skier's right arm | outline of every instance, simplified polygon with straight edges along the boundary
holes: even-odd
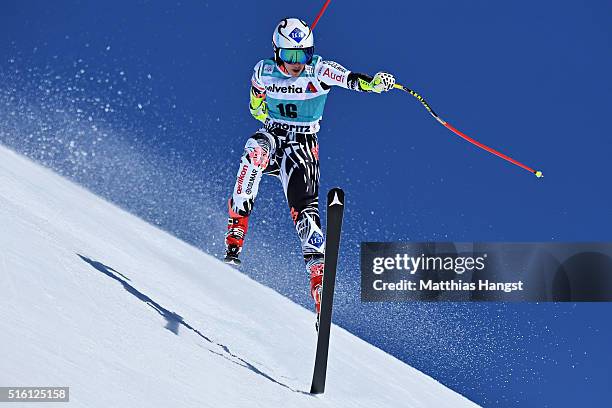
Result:
[[[250,100],[249,108],[251,113],[254,118],[264,123],[266,121],[268,114],[267,105],[265,101],[266,94],[264,85],[261,80],[261,71],[263,67],[263,61],[261,61],[255,66],[251,81]]]

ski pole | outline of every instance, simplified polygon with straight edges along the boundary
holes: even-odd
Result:
[[[315,30],[314,29],[322,15],[323,15],[331,0],[327,0],[319,12],[311,26],[311,30]]]
[[[423,97],[416,92],[402,85],[396,83],[393,88],[399,89],[411,95],[421,102],[421,103],[432,116],[441,124],[454,133],[470,143],[499,157],[536,175],[536,177],[540,178],[544,177],[542,171],[537,171],[526,165],[492,148],[487,146],[468,136],[451,125],[436,114],[429,104],[425,101]]]

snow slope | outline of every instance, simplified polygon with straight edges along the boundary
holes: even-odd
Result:
[[[333,327],[326,394],[319,396],[308,395],[316,342],[313,314],[208,255],[116,207],[72,183],[0,146],[0,386],[71,386],[71,407],[465,407],[476,405],[427,376],[337,327]]]

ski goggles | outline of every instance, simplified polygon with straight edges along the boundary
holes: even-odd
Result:
[[[312,60],[314,53],[314,47],[310,47],[302,49],[290,49],[280,48],[278,53],[279,57],[283,62],[291,64],[297,64],[295,63],[304,64],[309,64]]]

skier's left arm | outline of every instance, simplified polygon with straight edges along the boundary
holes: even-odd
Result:
[[[352,72],[336,62],[320,60],[316,65],[315,71],[319,81],[327,86],[340,86],[344,88],[362,92],[372,92],[379,93],[393,89],[395,83],[395,79],[391,73],[379,72],[372,77],[366,74]]]

